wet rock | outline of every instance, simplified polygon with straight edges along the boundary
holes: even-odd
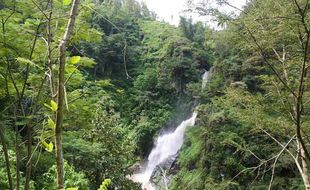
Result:
[[[158,190],[166,190],[170,181],[172,176],[176,174],[179,169],[177,162],[179,155],[179,153],[175,154],[176,155],[171,156],[163,162],[158,165],[153,172],[150,181],[156,186]]]
[[[141,171],[142,167],[140,163],[135,163],[135,164],[129,167],[128,169],[131,174],[133,174],[137,173]]]

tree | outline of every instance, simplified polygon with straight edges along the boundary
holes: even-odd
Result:
[[[4,135],[4,130],[2,126],[2,124],[0,124],[0,141],[2,145],[3,148],[3,152],[5,160],[6,166],[7,176],[8,180],[9,190],[13,190],[13,183],[11,173],[10,161],[9,159],[8,150],[6,142]]]
[[[308,97],[307,90],[309,87],[307,72],[307,67],[309,60],[309,27],[308,25],[309,1],[265,1],[250,1],[243,11],[235,7],[227,1],[217,1],[220,5],[224,4],[234,8],[240,13],[240,17],[234,17],[230,15],[226,16],[227,29],[239,35],[240,45],[242,56],[248,58],[249,63],[243,65],[254,63],[254,58],[264,65],[264,72],[259,72],[255,75],[262,80],[264,92],[262,92],[267,98],[267,94],[271,97],[277,97],[282,103],[276,107],[281,115],[291,119],[288,122],[295,127],[295,133],[290,130],[282,133],[283,136],[289,136],[294,139],[295,135],[297,139],[295,150],[297,157],[291,156],[303,180],[306,189],[310,188],[307,168],[310,160],[308,151],[306,134],[309,129],[307,126],[308,119],[307,115],[309,107],[305,101]],[[194,9],[206,14],[211,14],[216,17],[221,21],[224,15],[211,7],[199,6]],[[292,145],[293,140],[288,140],[287,143],[277,143],[287,152],[286,146]],[[278,130],[285,127],[277,124],[273,130]],[[269,187],[271,188],[273,176]]]
[[[307,14],[309,5],[307,1],[297,2],[299,1],[283,2],[277,6],[273,6],[273,2],[260,2],[258,9],[263,11],[257,14],[256,10],[254,9],[255,14],[251,15],[257,18],[255,22],[250,24],[248,21],[253,19],[249,15],[245,14],[247,18],[241,21],[252,45],[262,58],[264,62],[274,74],[274,76],[277,80],[273,90],[280,89],[279,94],[283,104],[283,113],[287,112],[292,121],[292,125],[295,125],[295,129],[298,142],[296,149],[300,157],[301,167],[298,167],[302,177],[306,189],[310,189],[310,187],[307,167],[310,160],[310,156],[305,141],[305,133],[302,131],[307,131],[304,124],[306,120],[305,115],[309,108],[305,103],[305,98],[307,99],[308,93],[305,92],[308,88],[307,67],[308,61],[310,33],[307,23],[308,18]],[[282,36],[271,40],[270,37],[275,36],[275,29],[283,34]],[[287,31],[287,27],[291,28],[296,34]],[[272,15],[277,11],[277,16]],[[253,6],[257,3],[253,1]],[[273,29],[269,28],[272,24]],[[252,32],[258,29],[258,32]],[[281,38],[285,36],[287,38]]]
[[[60,189],[64,188],[64,172],[62,142],[62,129],[64,113],[63,108],[64,110],[64,100],[65,96],[64,91],[65,80],[64,75],[65,77],[65,71],[66,57],[65,55],[66,51],[71,35],[74,26],[76,15],[77,17],[78,10],[79,0],[73,0],[71,9],[67,26],[63,37],[59,45],[59,69],[58,86],[57,101],[57,105],[55,131],[55,141],[56,155],[57,177],[57,188]]]

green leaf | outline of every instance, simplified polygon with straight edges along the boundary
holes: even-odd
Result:
[[[76,187],[72,187],[70,188],[66,188],[66,190],[78,190],[78,188]]]
[[[23,121],[17,121],[15,124],[18,126],[22,126],[27,124],[27,121],[25,120]]]
[[[35,65],[35,63],[28,59],[20,57],[19,57],[15,59],[17,60],[17,61],[21,63],[33,65]]]
[[[52,107],[49,105],[45,103],[44,102],[44,106],[52,110]]]
[[[85,67],[89,68],[93,68],[95,64],[96,65],[97,64],[94,59],[85,57],[81,57],[81,61],[80,59],[79,65]]]
[[[16,58],[17,61],[22,64],[27,65],[28,65],[39,68],[40,69],[42,69],[42,67],[40,67],[40,66],[36,64],[32,61],[28,59],[20,57]]]
[[[78,70],[75,66],[71,65],[67,65],[69,66],[66,66],[65,70],[67,74],[75,72],[78,72]]]
[[[70,58],[69,63],[70,64],[77,64],[81,59],[81,57],[79,56],[74,56]]]
[[[47,147],[48,145],[46,141],[43,141],[41,142],[44,147]]]
[[[51,103],[51,109],[55,112],[56,112],[58,108],[57,103],[52,100],[51,99],[50,105]]]
[[[71,4],[72,0],[63,0],[63,4],[66,5],[66,6]]]
[[[52,142],[48,143],[45,141],[43,141],[41,142],[45,150],[49,152],[52,152],[54,148],[54,146]]]
[[[112,84],[110,79],[106,80],[104,80],[96,81],[96,84],[101,87],[110,87],[114,85]]]
[[[110,184],[111,184],[111,180],[109,179],[105,179],[100,186],[98,190],[107,190]]]
[[[111,183],[111,179],[105,179],[104,182],[108,187]]]
[[[124,90],[122,89],[117,89],[116,92],[120,94],[124,94]]]
[[[55,127],[55,122],[50,118],[48,118],[48,126],[52,129],[56,128]]]
[[[54,148],[54,146],[52,142],[51,141],[48,145],[47,151],[52,152]]]

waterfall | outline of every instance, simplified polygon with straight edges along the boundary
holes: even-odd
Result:
[[[205,71],[203,75],[202,76],[202,85],[201,89],[203,90],[205,88],[209,78],[209,71]]]
[[[145,169],[139,173],[133,175],[131,178],[133,181],[141,183],[143,190],[155,190],[150,181],[153,172],[159,164],[165,161],[170,157],[177,154],[183,144],[184,140],[184,135],[187,127],[194,126],[197,115],[198,112],[194,111],[189,119],[184,120],[173,132],[168,133],[164,133],[160,136],[157,139],[155,146],[152,150],[148,157]],[[205,88],[207,82],[209,77],[208,76],[209,72],[207,70],[202,77],[202,89]]]

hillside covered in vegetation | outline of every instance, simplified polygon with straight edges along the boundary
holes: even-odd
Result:
[[[226,14],[202,2],[189,1],[188,10],[210,16],[219,23],[219,30],[212,29],[205,23],[182,17],[177,27],[156,19],[156,14],[148,9],[145,3],[132,0],[2,0],[0,6],[0,189],[51,190],[59,189],[96,190],[118,189],[125,190],[141,190],[141,184],[131,181],[129,176],[134,173],[133,165],[146,161],[157,137],[165,130],[172,130],[184,120],[196,106],[198,115],[194,126],[187,129],[184,143],[174,163],[174,167],[164,172],[169,178],[167,188],[173,190],[237,190],[241,189],[310,190],[309,174],[310,152],[310,82],[309,78],[310,44],[310,2],[306,0],[249,0],[242,10],[234,7],[227,0],[215,1],[220,5],[232,6],[238,14]],[[201,77],[205,71],[210,71],[210,78],[205,88],[201,88]]]

